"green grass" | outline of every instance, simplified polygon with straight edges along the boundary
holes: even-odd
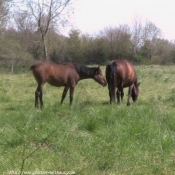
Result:
[[[36,83],[30,71],[22,74],[1,74],[0,77],[0,142],[0,170],[1,174],[12,174],[24,172],[49,171],[61,171],[66,172],[73,171],[77,174],[84,175],[129,175],[134,174],[143,175],[161,175],[175,175],[175,72],[174,66],[165,67],[157,66],[137,66],[137,70],[140,83],[141,81],[139,98],[137,103],[132,103],[130,107],[126,107],[127,99],[127,89],[125,89],[125,94],[124,101],[120,104],[109,105],[108,88],[101,86],[92,80],[86,80],[80,81],[76,87],[73,105],[69,107],[69,100],[68,95],[62,105],[60,105],[61,96],[63,89],[54,87],[47,84],[44,89],[44,94],[43,98],[45,106],[43,110],[34,109],[34,94],[36,87]]]

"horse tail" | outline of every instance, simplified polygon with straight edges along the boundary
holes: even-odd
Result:
[[[110,103],[116,102],[115,101],[116,96],[115,94],[116,84],[117,68],[117,64],[114,62],[110,63],[112,64],[108,64],[106,74],[107,72],[106,76],[107,75],[106,77],[108,77],[108,86],[110,99]]]
[[[116,86],[116,82],[117,70],[117,66],[116,62],[113,62],[110,66],[110,79],[112,79],[113,85],[114,86]]]

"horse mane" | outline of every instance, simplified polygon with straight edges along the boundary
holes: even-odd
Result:
[[[35,68],[36,66],[36,64],[32,64],[34,65],[31,65],[29,70],[31,70]]]
[[[36,67],[38,63],[39,63],[41,62],[37,62],[33,64],[32,64],[29,69],[30,70],[36,69],[34,68]]]
[[[96,68],[90,68],[86,66],[82,65],[74,64],[76,70],[79,74],[88,75],[94,75],[94,73],[95,69],[98,69]]]

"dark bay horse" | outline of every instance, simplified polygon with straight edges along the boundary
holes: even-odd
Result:
[[[110,98],[110,103],[111,103],[115,102],[115,98],[117,94],[117,98],[118,103],[120,103],[120,97],[122,101],[123,100],[124,92],[123,93],[123,88],[129,87],[127,105],[130,105],[130,98],[131,96],[134,102],[137,101],[138,96],[139,92],[139,87],[140,83],[138,83],[136,71],[132,63],[126,60],[122,60],[118,59],[119,60],[114,60],[110,61],[106,67],[106,79],[108,83],[109,94]],[[117,93],[116,92],[116,87],[117,89]]]
[[[72,104],[74,93],[74,91],[75,87],[79,80],[91,78],[93,79],[100,84],[104,86],[108,83],[106,81],[102,74],[100,67],[96,67],[90,68],[82,65],[74,64],[58,64],[47,62],[41,62],[36,64],[35,64],[30,67],[36,80],[38,84],[37,88],[35,92],[35,107],[39,107],[38,102],[38,97],[40,101],[41,108],[43,107],[42,92],[43,87],[46,82],[52,85],[57,87],[64,86],[63,94],[62,95],[61,104],[62,104],[64,100],[69,89],[70,89],[70,104]]]

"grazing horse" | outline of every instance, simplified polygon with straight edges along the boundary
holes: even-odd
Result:
[[[131,96],[134,102],[137,101],[138,96],[139,92],[139,87],[140,83],[138,83],[136,71],[132,63],[126,60],[122,60],[118,59],[119,60],[114,60],[110,61],[106,67],[106,79],[108,83],[109,94],[110,98],[110,103],[111,103],[115,102],[115,92],[117,87],[117,94],[116,92],[118,104],[119,102],[120,104],[120,97],[122,101],[123,100],[124,92],[123,93],[123,88],[129,87],[127,105],[130,105],[130,98]]]
[[[91,78],[93,79],[100,84],[104,86],[108,83],[106,81],[102,74],[100,67],[89,68],[85,66],[76,64],[58,64],[47,62],[42,62],[35,64],[30,67],[36,80],[38,84],[37,88],[35,92],[35,107],[39,107],[38,102],[38,97],[40,101],[41,108],[43,107],[42,92],[43,87],[46,82],[52,85],[57,87],[64,86],[64,90],[62,95],[61,104],[62,104],[66,96],[68,90],[70,89],[70,104],[72,104],[74,93],[74,91],[75,87],[79,80]]]

